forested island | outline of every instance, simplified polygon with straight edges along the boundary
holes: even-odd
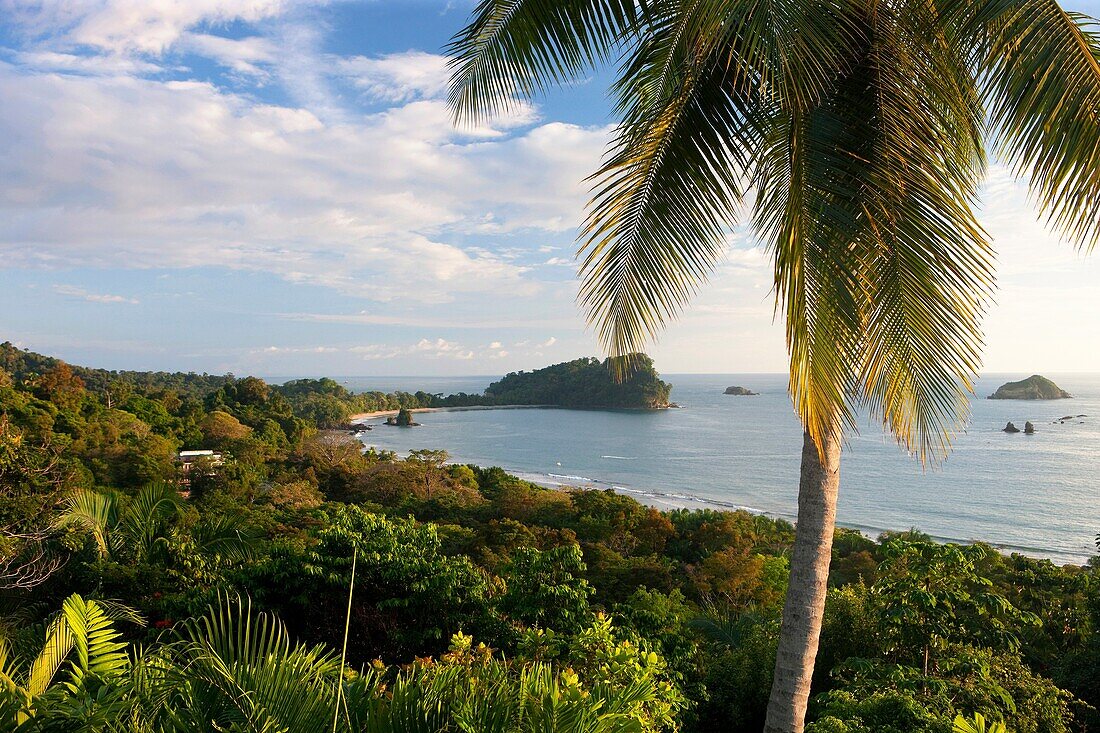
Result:
[[[1070,398],[1073,396],[1059,387],[1052,381],[1040,375],[1033,375],[1023,380],[1007,383],[998,388],[994,394],[990,395],[988,399],[1015,400],[1046,400]]]
[[[611,359],[602,361],[594,357],[583,358],[528,372],[514,372],[491,384],[485,391],[487,404],[536,405],[588,408],[667,408],[672,387],[661,380],[648,355],[636,354],[622,359],[620,374]]]
[[[469,731],[567,730],[560,721],[617,712],[616,730],[644,733],[759,731],[763,723],[793,542],[791,524],[741,511],[661,511],[610,491],[545,489],[494,468],[449,464],[442,450],[420,450],[405,458],[363,447],[340,432],[322,430],[330,399],[349,410],[354,400],[330,380],[303,380],[276,388],[254,377],[91,371],[4,345],[0,349],[0,665],[0,730],[133,730],[249,730],[330,731],[340,697],[339,731],[411,730],[412,720],[429,720],[436,732],[477,714],[529,719],[530,727],[495,728],[477,717]],[[984,546],[941,545],[917,531],[884,534],[875,540],[841,529],[837,531],[808,733],[951,733],[956,715],[1004,721],[1011,733],[1068,733],[1100,727],[1100,562],[1063,567]],[[218,457],[185,470],[177,452],[201,448]],[[529,379],[510,376],[500,382],[520,396]],[[581,375],[605,366],[591,361],[576,368]]]

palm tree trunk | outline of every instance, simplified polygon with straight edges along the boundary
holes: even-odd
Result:
[[[839,481],[841,446],[839,436],[828,437],[821,452],[825,459],[823,464],[816,444],[807,431],[804,436],[801,467],[796,534],[791,563],[791,573],[783,614],[774,676],[764,733],[802,733],[804,724],[823,616],[831,556]]]

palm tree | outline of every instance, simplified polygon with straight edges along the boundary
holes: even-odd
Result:
[[[185,511],[185,504],[176,486],[166,483],[155,483],[142,487],[132,498],[125,499],[117,492],[79,489],[67,498],[54,527],[60,529],[77,529],[93,537],[100,557],[106,559],[127,556],[138,562],[168,563],[167,548],[172,533]],[[197,523],[185,536],[177,537],[177,542],[186,541],[194,551],[220,561],[243,562],[252,557],[257,537],[238,516],[223,515]]]
[[[924,462],[945,457],[954,432],[965,423],[982,344],[980,321],[994,285],[993,250],[974,212],[990,144],[1029,179],[1034,198],[1058,231],[1090,250],[1100,230],[1100,46],[1085,17],[1066,12],[1053,0],[483,0],[450,47],[453,70],[449,99],[458,121],[475,122],[608,62],[619,61],[614,89],[619,124],[605,161],[594,176],[593,195],[581,234],[581,301],[611,355],[636,353],[681,311],[721,258],[729,228],[744,218],[773,255],[777,313],[783,312],[790,359],[790,394],[804,427],[797,530],[766,731],[802,731],[824,606],[838,488],[841,447],[864,410]]]

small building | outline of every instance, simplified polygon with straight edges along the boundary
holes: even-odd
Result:
[[[224,458],[222,453],[211,450],[186,450],[177,453],[176,460],[179,466],[181,493],[188,495],[190,491],[190,473],[196,469],[204,470],[207,475],[213,475],[212,469],[224,464]]]

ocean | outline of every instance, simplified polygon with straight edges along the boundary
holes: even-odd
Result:
[[[500,467],[541,484],[611,488],[658,507],[740,508],[794,520],[802,434],[787,394],[785,374],[663,375],[674,386],[671,399],[684,408],[655,411],[537,409],[434,412],[420,415],[421,427],[408,429],[380,426],[363,435],[366,444],[403,453],[422,448],[447,450],[451,461]],[[1079,565],[1096,554],[1094,540],[1100,529],[1100,374],[1046,374],[1074,398],[1054,401],[1005,401],[984,399],[1002,383],[1028,375],[992,374],[979,380],[970,427],[956,438],[954,450],[944,463],[925,470],[876,425],[868,423],[850,439],[842,460],[838,523],[874,536],[886,530],[918,529],[942,541],[986,541],[1003,550]],[[495,377],[378,377],[341,379],[352,390],[481,392]],[[1002,430],[1011,419],[1021,430],[1026,419],[1036,424],[1035,435],[1005,434]],[[761,393],[751,397],[725,396],[722,391],[733,384]]]

